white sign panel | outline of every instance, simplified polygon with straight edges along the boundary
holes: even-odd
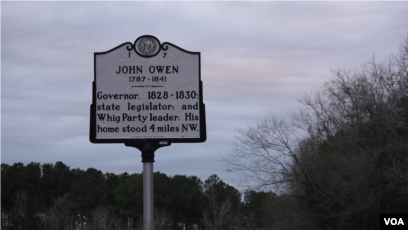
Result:
[[[138,38],[134,43],[125,43],[107,52],[95,53],[94,58],[95,76],[93,88],[93,103],[91,107],[91,120],[90,141],[96,143],[123,143],[131,141],[146,140],[177,142],[203,142],[206,138],[205,115],[202,93],[202,84],[200,76],[200,53],[186,51],[170,43],[161,43],[156,37],[146,35]]]

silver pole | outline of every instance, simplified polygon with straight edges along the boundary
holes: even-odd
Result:
[[[158,144],[152,144],[147,142],[143,143],[125,143],[125,146],[138,148],[142,152],[143,172],[143,230],[154,230],[154,188],[153,184],[154,184],[153,178],[154,176],[153,172],[154,154],[155,150],[161,147],[169,146],[172,144],[165,141],[163,141]]]
[[[153,176],[153,162],[144,162],[143,165],[143,227],[144,225],[143,230],[153,230],[154,228],[154,197]]]

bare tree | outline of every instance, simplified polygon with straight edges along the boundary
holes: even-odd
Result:
[[[112,229],[112,230],[116,229],[117,226],[115,226],[115,219],[116,219],[115,215],[108,207],[104,206],[97,206],[93,212],[92,210],[93,222],[93,229],[106,229],[108,230]]]
[[[215,197],[211,197],[211,205],[213,210],[212,211],[206,210],[204,211],[203,216],[203,220],[205,224],[209,230],[221,230],[223,225],[227,223],[228,219],[227,213],[230,211],[231,205],[229,200],[226,200],[221,203],[217,203],[214,198]]]
[[[171,219],[170,213],[158,207],[155,207],[154,214],[155,214],[154,223],[155,221],[154,228],[156,230],[166,230],[170,229]]]
[[[237,136],[234,145],[234,154],[229,155],[222,159],[227,163],[227,171],[239,173],[240,177],[240,185],[248,188],[265,189],[271,189],[275,186],[285,184],[289,182],[288,174],[289,172],[289,161],[295,154],[296,143],[300,140],[298,134],[299,129],[291,125],[284,119],[271,115],[255,126],[256,127],[240,128],[236,129]]]
[[[39,219],[40,223],[40,229],[43,230],[51,230],[56,228],[56,219],[54,215],[49,215],[42,213],[37,213],[34,217]]]
[[[71,222],[70,207],[69,194],[65,194],[65,195],[59,198],[53,200],[54,204],[42,213],[39,212],[33,216],[40,221],[40,228],[46,230],[52,230],[56,229],[65,230],[72,229]]]
[[[300,107],[284,119],[271,115],[253,127],[236,129],[237,135],[233,153],[223,159],[227,165],[227,171],[239,173],[242,186],[258,189],[273,189],[280,194],[295,196],[299,200],[298,213],[311,219],[317,228],[341,228],[355,227],[367,229],[378,228],[378,224],[373,224],[372,219],[377,217],[379,212],[389,212],[394,211],[407,212],[408,201],[408,110],[408,37],[401,47],[399,53],[382,62],[378,62],[375,58],[358,68],[340,68],[332,70],[333,76],[325,82],[320,91],[299,96]]]

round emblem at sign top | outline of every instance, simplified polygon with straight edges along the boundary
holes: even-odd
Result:
[[[147,36],[142,36],[137,39],[136,40],[134,44],[134,48],[137,53],[142,56],[153,56],[157,54],[160,50],[160,41],[156,38],[154,36],[146,35]]]

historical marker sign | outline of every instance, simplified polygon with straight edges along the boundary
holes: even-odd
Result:
[[[91,107],[90,142],[95,143],[129,143],[146,142],[157,143],[204,142],[206,138],[205,106],[203,102],[203,98],[200,65],[200,53],[187,51],[168,42],[162,43],[154,36],[139,36],[134,43],[127,42],[108,51],[94,53],[94,67],[93,100]]]

